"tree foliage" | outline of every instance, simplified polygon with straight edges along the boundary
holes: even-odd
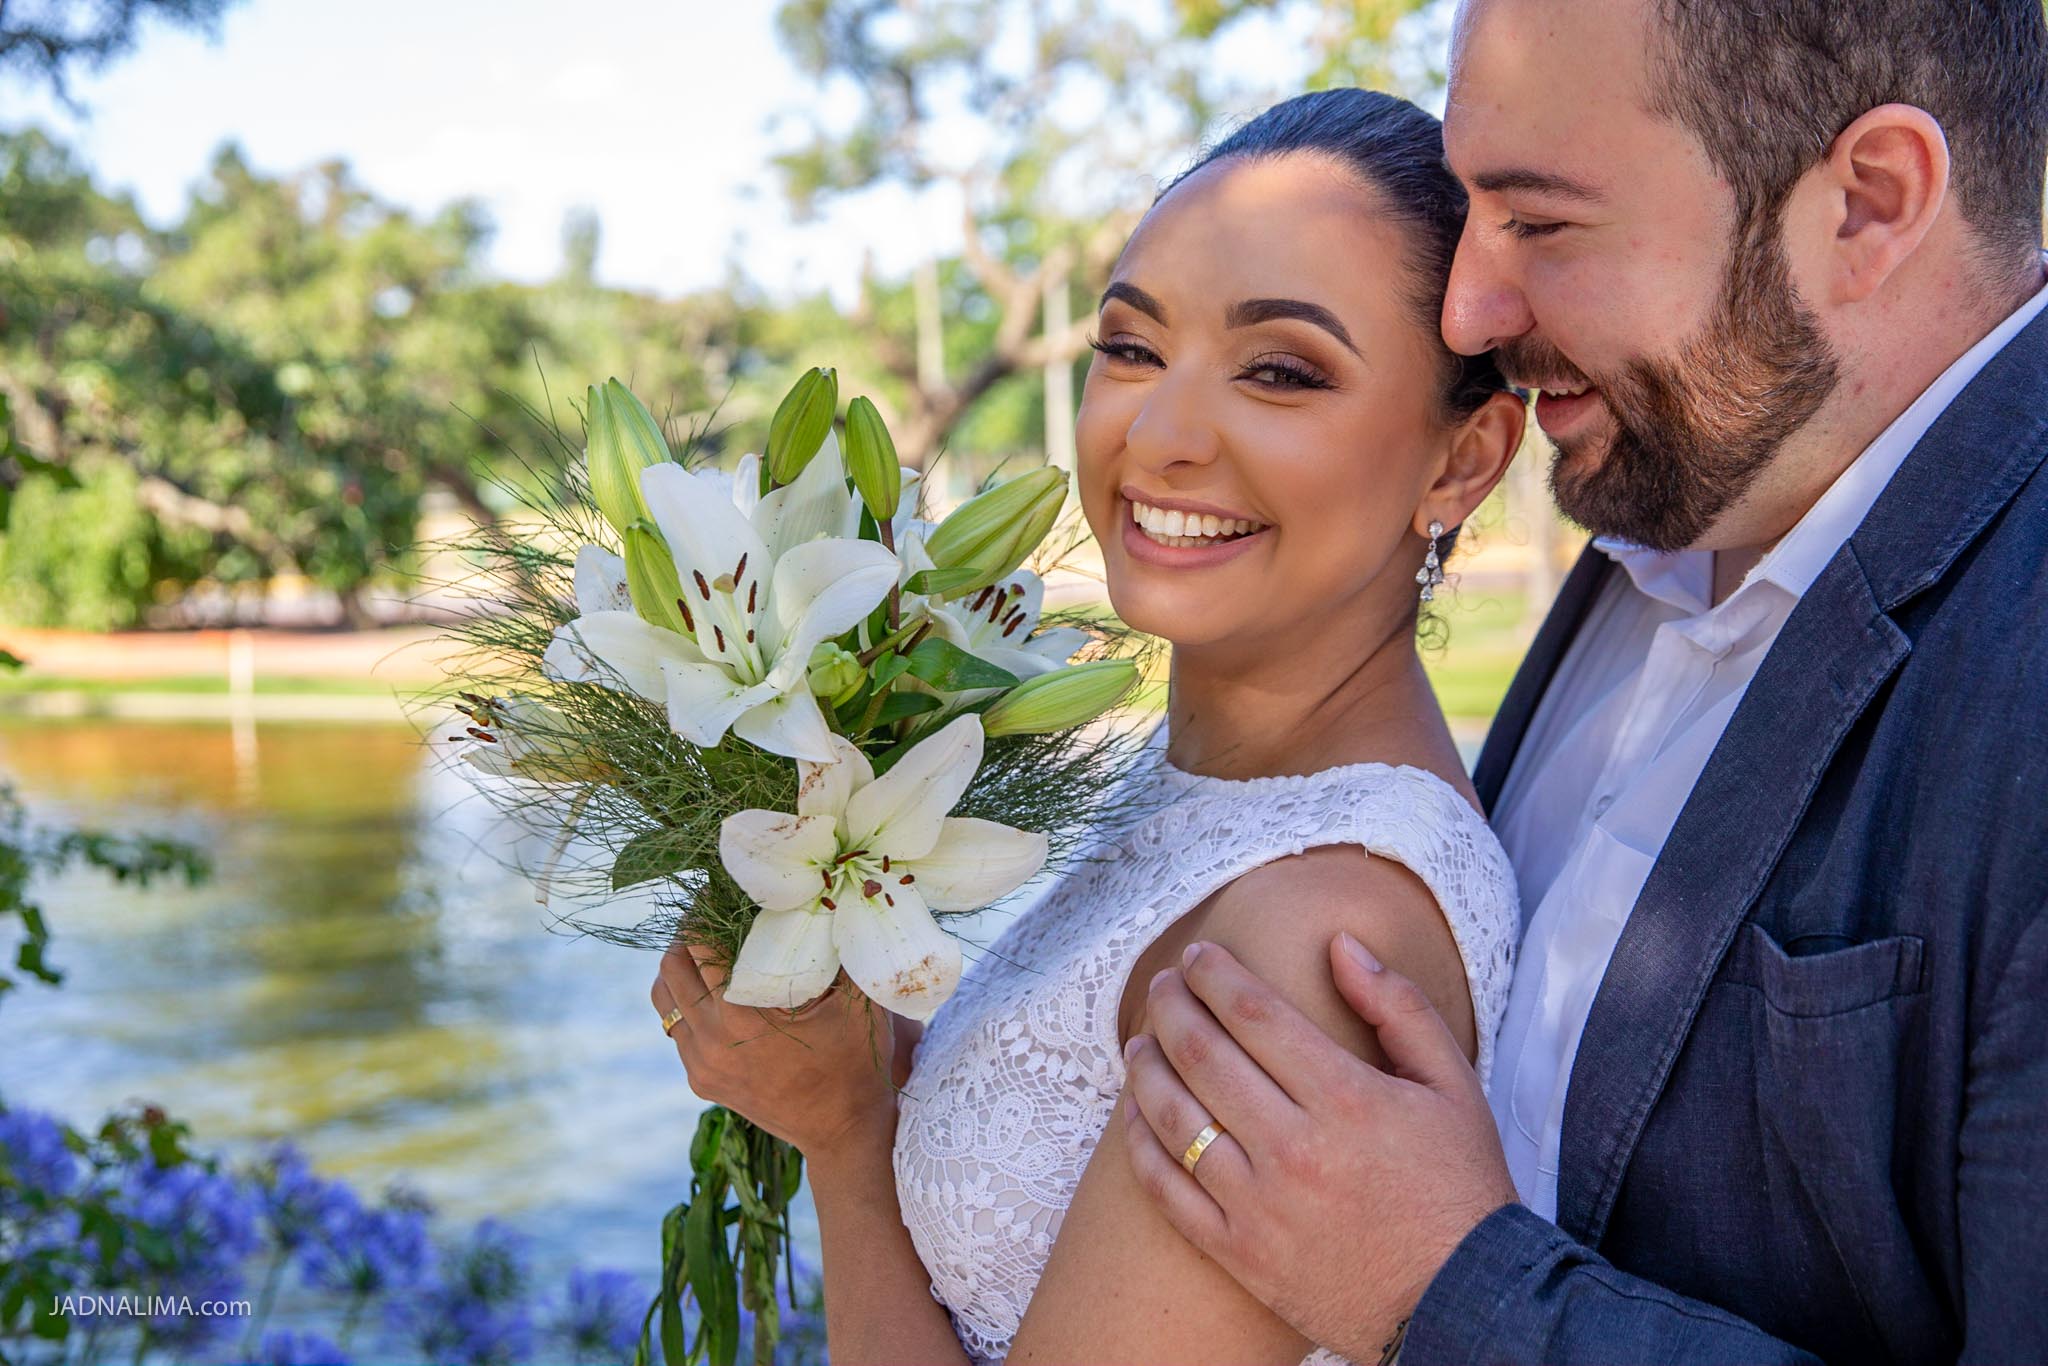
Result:
[[[68,76],[79,65],[94,71],[134,49],[147,18],[176,26],[212,32],[231,0],[13,0],[12,4],[0,3],[0,80],[17,73],[47,84],[60,101],[71,106]]]

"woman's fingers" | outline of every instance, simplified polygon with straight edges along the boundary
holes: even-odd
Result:
[[[672,1026],[666,1023],[677,1008],[677,1002],[667,982],[657,975],[650,992],[650,1000],[657,1015],[664,1023],[664,1031],[672,1038],[679,1038],[688,1032],[687,1011],[678,1016]]]
[[[726,970],[719,964],[716,952],[708,948],[694,944],[687,946],[687,952],[707,989],[715,990],[723,985],[727,976]]]

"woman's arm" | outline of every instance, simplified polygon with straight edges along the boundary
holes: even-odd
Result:
[[[795,1016],[728,1004],[712,989],[723,977],[678,946],[665,955],[651,996],[657,1012],[683,1011],[671,1035],[694,1093],[733,1110],[803,1151],[822,1232],[828,1353],[841,1366],[886,1363],[896,1366],[964,1366],[966,1359],[902,1221],[894,1180],[892,1152],[896,1112],[892,1073],[905,1067],[920,1027],[894,1018],[845,984]]]
[[[1011,1351],[1011,1363],[1113,1362],[1208,1363],[1298,1362],[1312,1346],[1173,1230],[1132,1174],[1116,1122],[1100,1139]],[[1176,925],[1172,935],[1150,950],[1127,987],[1126,1036],[1143,1030],[1142,1006],[1151,978],[1197,938],[1226,946],[1318,1025],[1372,1061],[1382,1058],[1370,1032],[1336,992],[1327,963],[1327,943],[1337,931],[1347,931],[1426,988],[1470,1055],[1473,1048],[1469,994],[1461,958],[1432,896],[1408,870],[1355,849],[1333,847],[1278,861],[1240,879]],[[1332,1236],[1370,1236],[1371,1210],[1332,1211]],[[1227,1135],[1211,1145],[1200,1161],[1245,1161]],[[1176,1145],[1192,1139],[1201,1122],[1193,1118]]]

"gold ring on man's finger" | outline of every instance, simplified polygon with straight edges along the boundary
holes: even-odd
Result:
[[[1204,1126],[1190,1143],[1181,1156],[1181,1164],[1191,1175],[1195,1173],[1197,1163],[1208,1147],[1225,1132],[1213,1122]]]
[[[663,1016],[661,1021],[663,1033],[671,1037],[673,1028],[682,1020],[685,1012],[681,1007],[676,1007]]]

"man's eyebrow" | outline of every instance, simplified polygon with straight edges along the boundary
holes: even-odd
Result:
[[[1592,204],[1604,203],[1604,195],[1584,183],[1562,175],[1528,168],[1509,168],[1482,172],[1475,176],[1473,183],[1481,192],[1496,193],[1517,191],[1542,194]]]
[[[1286,298],[1254,298],[1233,303],[1225,313],[1226,327],[1239,328],[1279,319],[1291,319],[1306,322],[1327,331],[1355,355],[1360,354],[1348,331],[1332,311],[1321,305],[1306,301]]]
[[[1112,283],[1105,291],[1098,306],[1098,312],[1113,299],[1123,301],[1163,325],[1168,325],[1164,307],[1154,296],[1132,284],[1120,281]]]

